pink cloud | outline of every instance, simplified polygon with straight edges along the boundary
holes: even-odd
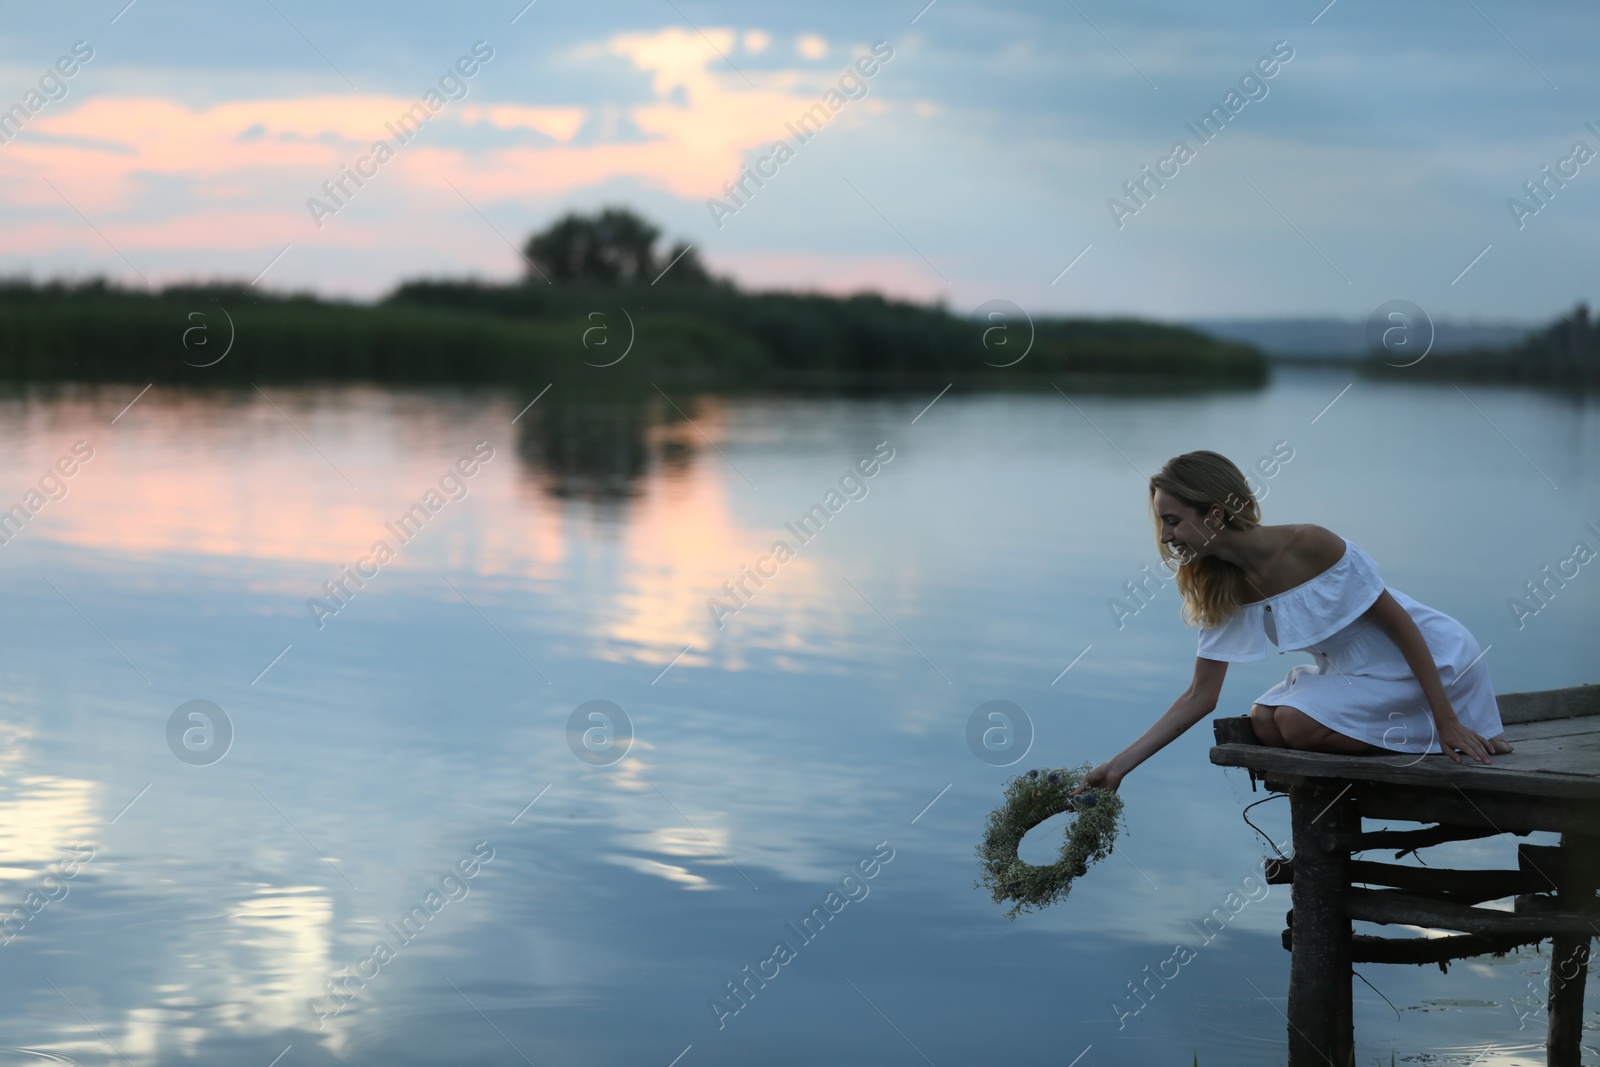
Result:
[[[400,144],[390,127],[418,102],[412,98],[375,95],[256,99],[199,107],[156,97],[97,97],[35,116],[22,136],[0,147],[0,201],[13,209],[0,238],[0,254],[41,256],[65,248],[95,248],[110,258],[97,236],[60,202],[62,195],[135,263],[141,250],[197,253],[276,248],[288,242],[348,247],[390,247],[415,238],[416,229],[393,224],[456,208],[442,179],[447,178],[476,206],[502,201],[557,200],[573,192],[623,178],[692,201],[718,196],[745,160],[787,134],[784,123],[818,102],[823,74],[796,70],[757,72],[753,86],[728,66],[717,50],[734,53],[739,36],[732,30],[706,29],[712,43],[689,29],[674,27],[652,33],[620,35],[579,54],[621,56],[650,75],[654,99],[621,111],[643,140],[573,143],[596,109],[527,103],[491,103],[472,96],[443,105],[410,143]],[[361,208],[315,224],[307,200],[331,201],[322,188],[370,153],[381,137],[395,150],[359,190],[346,184],[346,198]],[[501,133],[520,130],[538,134],[537,141],[505,146]],[[857,267],[853,276],[883,281],[885,274]],[[911,286],[911,274],[898,265],[889,274]],[[473,132],[500,131],[475,144]],[[832,271],[812,270],[822,285]]]

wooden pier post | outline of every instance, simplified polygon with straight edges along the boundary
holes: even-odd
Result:
[[[1350,854],[1339,842],[1339,836],[1359,830],[1360,822],[1348,783],[1314,781],[1290,787],[1294,874],[1291,892],[1293,944],[1288,994],[1288,1067],[1345,1067],[1353,1053],[1351,925],[1343,904],[1349,881]]]
[[[1581,1067],[1581,1047],[1584,1000],[1591,935],[1585,931],[1558,933],[1552,939],[1547,1010],[1547,1067]],[[1561,839],[1560,862],[1557,870],[1550,873],[1557,885],[1557,900],[1564,904],[1592,908],[1599,874],[1596,869],[1600,862],[1600,838],[1564,832]]]

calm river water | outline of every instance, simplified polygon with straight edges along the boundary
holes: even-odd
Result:
[[[0,1063],[732,1065],[1048,1064],[1236,1067],[1282,1063],[1288,956],[1280,945],[1288,887],[1250,894],[1270,846],[1243,821],[1249,778],[1208,764],[1209,723],[1196,727],[1125,780],[1127,830],[1063,903],[1012,922],[974,881],[982,823],[1016,772],[1104,759],[1137,736],[1189,682],[1195,647],[1171,584],[1131,601],[1124,586],[1157,562],[1144,479],[1176,452],[1213,447],[1245,466],[1292,454],[1260,475],[1267,521],[1330,526],[1374,555],[1390,584],[1468,624],[1500,692],[1594,683],[1600,573],[1587,566],[1534,615],[1516,616],[1509,601],[1600,526],[1600,404],[1544,392],[1354,381],[1339,372],[1294,371],[1255,391],[1164,397],[1059,393],[734,400],[672,392],[613,407],[525,393],[267,388],[220,395],[96,386],[0,397],[0,503],[37,507],[0,549],[0,892],[13,917],[0,939]],[[1527,953],[1436,968],[1364,966],[1355,992],[1359,1063],[1542,1064],[1544,955]],[[1031,721],[1031,750],[982,760],[968,744],[968,719],[986,700],[1014,701]],[[1217,714],[1241,714],[1302,655],[1233,667]],[[1511,839],[1437,849],[1432,862],[1513,863]],[[1164,966],[1180,942],[1194,955],[1141,1006],[1128,987]],[[1249,812],[1265,833],[1286,839],[1286,799]],[[805,541],[800,516],[830,501],[837,510]],[[1028,839],[1023,855],[1046,860],[1055,821]]]

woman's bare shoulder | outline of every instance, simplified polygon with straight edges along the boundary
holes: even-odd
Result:
[[[1346,543],[1343,537],[1324,527],[1313,524],[1300,524],[1293,527],[1290,543],[1292,552],[1307,569],[1319,573],[1337,564],[1345,553]]]

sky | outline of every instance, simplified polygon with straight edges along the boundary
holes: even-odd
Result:
[[[227,278],[267,288],[370,300],[418,276],[517,280],[524,240],[565,213],[626,204],[693,246],[710,268],[748,287],[880,292],[965,312],[1004,299],[1035,312],[1186,319],[1323,315],[1362,320],[1388,300],[1412,300],[1436,318],[1490,322],[1543,322],[1589,298],[1600,220],[1600,81],[1591,46],[1600,15],[1574,1],[1519,7],[1505,0],[1169,3],[1052,2],[709,3],[698,0],[486,0],[440,5],[251,0],[228,6],[182,0],[11,5],[0,19],[0,275],[107,277],[135,286]]]

